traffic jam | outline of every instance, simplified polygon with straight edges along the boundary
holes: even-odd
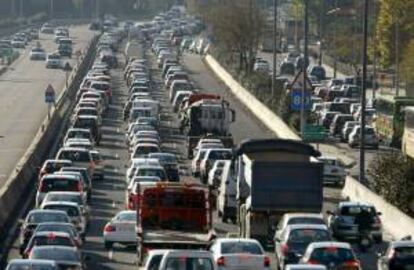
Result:
[[[79,270],[90,269],[91,256],[84,251],[90,225],[91,206],[94,196],[94,184],[105,183],[110,162],[97,149],[106,135],[102,125],[117,94],[113,89],[113,73],[121,72],[127,96],[122,113],[126,147],[130,155],[124,171],[125,183],[124,209],[108,220],[101,229],[104,248],[111,251],[115,246],[136,248],[136,268],[151,270],[284,269],[334,270],[339,269],[359,270],[364,268],[391,269],[412,269],[414,262],[414,242],[407,240],[390,242],[385,252],[378,255],[378,265],[363,265],[359,254],[372,253],[375,246],[383,242],[381,214],[374,206],[360,202],[342,201],[334,209],[323,214],[324,162],[318,161],[322,154],[310,145],[302,142],[277,138],[261,139],[251,138],[235,144],[230,128],[237,119],[236,110],[222,96],[198,89],[182,62],[182,42],[186,43],[200,32],[201,21],[173,7],[167,12],[159,14],[150,22],[136,24],[135,33],[126,35],[124,30],[115,24],[106,26],[97,46],[96,58],[78,90],[75,106],[63,142],[54,159],[45,160],[39,171],[35,204],[20,223],[19,248],[21,259],[10,260],[6,269]],[[183,151],[166,147],[166,134],[172,133],[177,129],[176,137],[182,139]],[[121,58],[128,37],[128,42],[139,47],[140,53]],[[225,233],[216,230],[217,223],[226,223],[237,229]],[[166,120],[165,105],[172,109],[171,116],[178,121]],[[125,22],[126,26],[132,27],[133,23]]]

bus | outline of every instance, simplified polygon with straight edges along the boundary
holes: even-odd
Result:
[[[404,109],[409,106],[414,106],[414,98],[408,97],[378,96],[374,104],[376,112],[375,128],[381,142],[389,146],[397,148],[401,148],[402,142],[402,138],[404,127]]]
[[[403,154],[410,158],[414,160],[414,106],[410,106],[405,108],[405,115],[404,128],[402,142],[402,150]]]

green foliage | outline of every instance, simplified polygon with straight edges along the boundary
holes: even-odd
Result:
[[[407,96],[414,96],[414,38],[412,38],[408,44],[403,52],[404,57],[402,60],[401,64],[400,69],[402,76],[402,77],[406,83],[407,87],[406,88],[406,92]]]
[[[411,38],[414,31],[414,1],[410,0],[381,0],[380,10],[377,22],[376,35],[378,42],[378,49],[380,56],[380,62],[383,67],[387,67],[393,64],[395,55],[394,53],[395,49],[395,40],[396,36],[395,33],[397,28],[399,32],[399,41],[401,52],[408,43]]]
[[[371,164],[368,172],[371,177],[370,185],[373,189],[377,193],[386,200],[407,214],[411,214],[409,206],[413,199],[414,189],[414,167],[399,151],[394,151],[392,152],[382,153],[377,155]]]

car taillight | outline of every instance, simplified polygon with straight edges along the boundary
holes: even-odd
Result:
[[[132,196],[130,195],[128,199],[128,208],[129,210],[133,210],[134,208],[134,204]]]
[[[217,265],[220,266],[225,266],[225,258],[223,257],[219,257],[217,260]]]
[[[76,188],[77,191],[82,192],[83,190],[82,184],[79,182],[78,181]]]
[[[357,260],[348,260],[350,261],[345,261],[343,265],[347,267],[354,267],[358,269],[359,269],[360,265],[360,262]]]
[[[27,228],[24,230],[24,237],[27,238],[31,236],[32,232],[33,231]]]
[[[104,232],[113,232],[117,229],[115,227],[109,224],[106,224],[104,228]]]
[[[264,259],[264,267],[270,267],[270,258],[267,256],[265,256]]]
[[[389,253],[387,257],[389,258],[387,259],[393,259],[395,254],[395,250],[393,248]]]
[[[29,257],[31,253],[31,249],[30,249],[26,251],[23,255],[24,258],[29,258]]]
[[[281,249],[282,252],[284,256],[287,256],[289,251],[289,246],[286,244],[282,244]]]
[[[41,191],[42,192],[44,188],[44,184],[42,180],[39,185],[39,191]]]
[[[311,259],[309,259],[307,263],[308,264],[317,265],[315,264],[320,264],[317,260]]]

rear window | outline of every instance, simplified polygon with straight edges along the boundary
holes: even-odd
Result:
[[[51,178],[43,179],[41,183],[40,191],[42,192],[61,191],[78,191],[78,181],[73,179],[67,179],[63,177],[59,177],[61,178]]]
[[[37,236],[34,240],[34,246],[54,245],[63,246],[73,246],[73,244],[69,238],[65,237],[57,236],[52,234],[49,236]]]
[[[66,151],[62,151],[59,156],[60,159],[65,159],[70,160],[74,162],[89,162],[91,161],[89,152],[85,151],[77,150],[70,150]]]
[[[58,261],[72,261],[79,262],[80,260],[79,256],[77,252],[73,250],[66,250],[52,249],[46,248],[48,249],[35,249],[32,251],[32,255],[29,257],[32,259],[46,259]]]
[[[74,127],[81,128],[89,128],[94,127],[96,123],[95,119],[81,119],[77,118],[75,123],[74,126]]]
[[[328,231],[326,230],[312,229],[295,229],[297,230],[292,230],[289,235],[289,240],[288,238],[289,243],[302,244],[308,244],[314,242],[330,241],[330,236]]]
[[[313,251],[310,259],[315,260],[321,263],[326,265],[330,262],[335,261],[338,265],[338,263],[342,263],[346,261],[354,260],[355,259],[354,255],[351,250],[344,248],[329,247],[327,248],[318,248]]]
[[[70,166],[70,164],[58,162],[47,162],[44,167],[44,170],[48,173],[52,173],[58,171],[63,167],[68,166]]]
[[[26,264],[19,263],[19,264],[10,265],[8,269],[11,270],[56,270],[56,268],[50,265],[44,264],[34,264],[29,262]]]
[[[164,171],[160,169],[142,169],[138,170],[137,176],[156,176],[160,178],[161,179],[166,179],[166,177]]]
[[[323,220],[318,218],[302,217],[296,217],[298,218],[293,218],[289,219],[288,224],[288,225],[299,224],[311,224],[324,225],[324,221]],[[334,163],[331,165],[335,165],[335,161]],[[325,160],[324,162],[326,163]],[[329,161],[328,159],[327,161]]]
[[[98,84],[94,83],[91,85],[91,89],[92,88],[100,90],[108,90],[110,88],[109,85],[110,84]]]
[[[89,132],[77,131],[69,131],[68,136],[68,138],[79,138],[90,139],[90,134]]]
[[[73,202],[78,204],[82,206],[83,202],[81,195],[63,194],[50,194],[47,197],[49,202],[50,201],[60,201]]]
[[[245,253],[258,255],[262,255],[263,253],[261,249],[256,243],[239,242],[233,241],[235,242],[226,242],[222,243],[221,248],[221,253],[224,254],[236,254]]]
[[[155,146],[140,146],[142,147],[138,147],[135,153],[135,157],[139,155],[146,155],[150,153],[159,152],[159,148]]]
[[[184,256],[177,258],[172,258],[168,259],[166,265],[166,269],[171,270],[213,270],[214,268],[211,260],[206,258],[187,258]]]
[[[209,159],[218,160],[216,159],[227,160],[232,158],[232,153],[228,151],[211,151],[210,156],[209,154]]]
[[[376,214],[375,208],[371,207],[359,206],[345,206],[341,208],[340,213],[342,215],[352,216],[356,215],[360,213],[362,209],[369,210],[367,211],[373,215],[377,215]]]
[[[75,217],[80,215],[78,208],[66,205],[46,205],[44,208],[44,209],[57,210],[65,211],[70,217]]]
[[[35,223],[54,222],[66,222],[68,221],[67,216],[62,213],[49,213],[42,212],[38,213],[35,213],[31,214],[27,221],[30,223]]]
[[[394,257],[400,258],[408,256],[412,257],[413,255],[414,257],[414,246],[406,246],[404,247],[398,247],[394,249],[395,253]]]

